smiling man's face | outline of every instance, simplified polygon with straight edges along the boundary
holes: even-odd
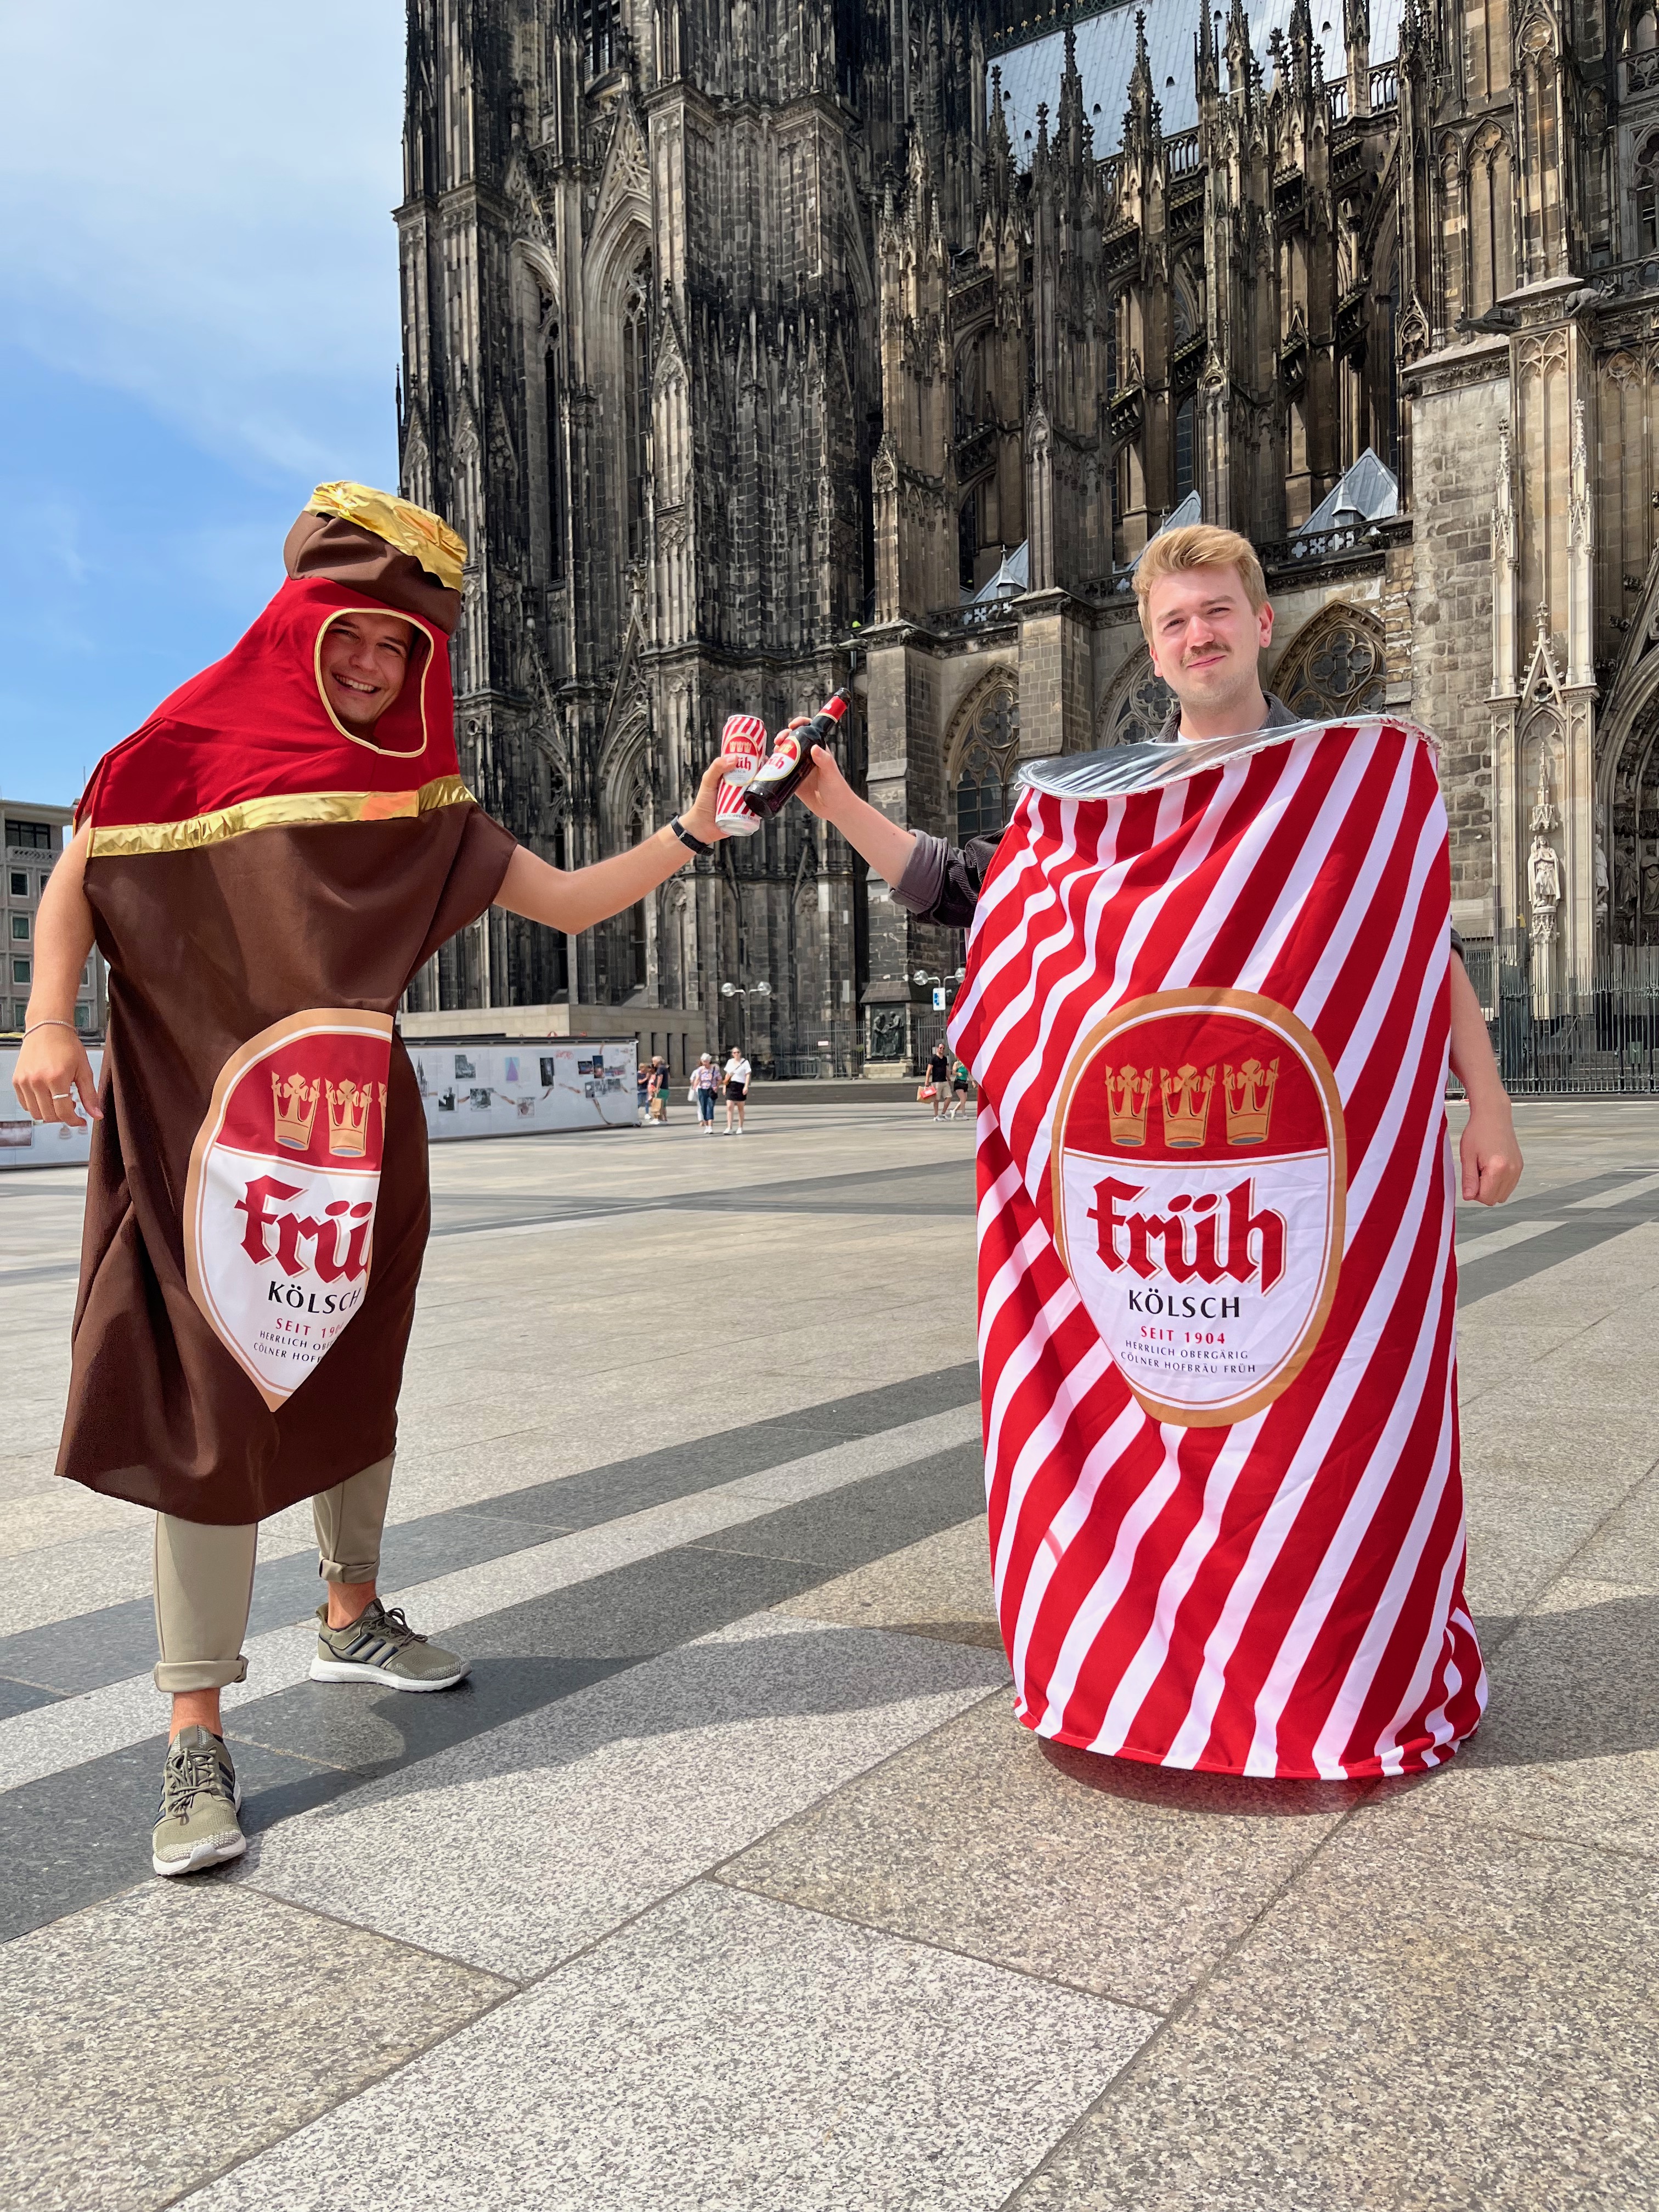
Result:
[[[359,735],[371,730],[398,696],[409,668],[414,634],[410,624],[398,617],[358,609],[333,621],[324,634],[320,658],[321,678],[325,699],[339,720]]]
[[[1237,569],[1231,565],[1199,567],[1157,578],[1146,599],[1149,654],[1155,671],[1176,694],[1188,718],[1204,723],[1237,710],[1250,714],[1261,696],[1257,673],[1260,653],[1270,643],[1273,627],[1271,607],[1253,610]],[[1238,724],[1240,732],[1258,727],[1260,715]],[[1232,734],[1204,727],[1189,734]]]

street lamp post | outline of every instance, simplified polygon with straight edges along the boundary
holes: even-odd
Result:
[[[753,987],[740,987],[724,981],[720,987],[720,994],[726,999],[736,998],[744,1001],[749,994],[769,999],[773,994],[769,982],[762,982]],[[746,1026],[746,1006],[739,1006],[740,1039],[744,1057],[748,1057]]]

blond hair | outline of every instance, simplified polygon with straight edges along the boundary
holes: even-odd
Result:
[[[1206,567],[1231,567],[1236,568],[1253,612],[1259,613],[1267,597],[1264,573],[1255,550],[1243,537],[1231,530],[1203,523],[1164,530],[1149,541],[1134,571],[1133,583],[1142,630],[1150,637],[1149,595],[1154,583],[1165,577]]]

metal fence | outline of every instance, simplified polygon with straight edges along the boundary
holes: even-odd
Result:
[[[1472,943],[1466,948],[1466,965],[1487,1017],[1505,1086],[1513,1097],[1602,1097],[1659,1095],[1659,973],[1651,954],[1620,947],[1607,948],[1593,980],[1545,978],[1524,936],[1516,932],[1496,945]]]

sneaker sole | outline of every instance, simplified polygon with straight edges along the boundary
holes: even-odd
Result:
[[[311,1662],[309,1679],[319,1683],[371,1682],[402,1691],[420,1693],[444,1691],[465,1680],[471,1668],[465,1664],[450,1676],[425,1680],[398,1676],[380,1667],[343,1661],[326,1661],[315,1656]]]
[[[187,1859],[164,1860],[152,1854],[152,1866],[155,1875],[168,1877],[189,1874],[234,1860],[243,1855],[246,1848],[246,1838],[238,1835],[234,1840],[220,1844],[205,1844],[198,1847]]]

